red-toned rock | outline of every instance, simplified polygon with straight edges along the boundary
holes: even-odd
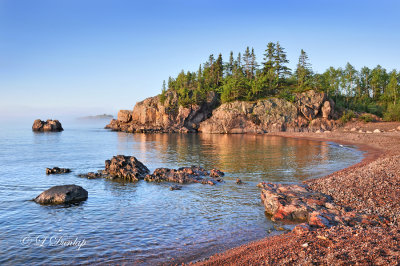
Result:
[[[212,177],[223,177],[224,175],[225,174],[221,171],[217,169],[211,169],[210,172],[209,176]]]
[[[126,123],[131,121],[132,119],[132,111],[128,110],[120,110],[118,113],[117,120],[123,123]]]
[[[309,225],[315,227],[330,227],[334,225],[341,224],[349,225],[374,223],[370,216],[362,216],[362,214],[354,211],[347,211],[342,207],[335,204],[330,196],[311,190],[306,184],[299,185],[295,184],[287,185],[261,182],[258,187],[262,188],[261,194],[261,198],[267,213],[271,215],[271,220],[294,221],[300,221],[305,222]]]
[[[97,173],[91,172],[87,174],[82,174],[78,176],[85,177],[91,179],[100,177],[112,179],[121,179],[129,181],[137,181],[144,178],[150,171],[147,167],[133,156],[116,155],[110,160],[105,160],[105,170],[102,170]]]
[[[184,167],[177,169],[162,168],[158,168],[151,174],[146,175],[145,181],[152,182],[174,182],[183,184],[184,183],[199,183],[213,185],[223,181],[221,177],[224,173],[216,169],[210,173],[209,173],[204,169],[200,167],[194,166],[189,167]],[[214,173],[219,173],[218,177]],[[207,178],[208,175],[212,178]],[[213,173],[213,175],[210,174]]]
[[[58,132],[63,131],[63,129],[61,123],[57,120],[51,120],[43,121],[39,119],[38,119],[34,121],[32,128],[33,131],[41,132],[45,131],[52,132]]]

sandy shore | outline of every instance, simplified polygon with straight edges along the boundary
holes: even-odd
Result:
[[[362,264],[395,265],[400,262],[400,131],[393,130],[399,127],[400,123],[353,123],[335,132],[315,133],[280,133],[274,135],[325,141],[332,141],[340,143],[356,145],[366,152],[365,159],[360,163],[332,174],[323,178],[305,181],[314,190],[333,196],[335,203],[359,212],[376,215],[385,218],[388,222],[379,226],[363,225],[357,225],[353,227],[340,225],[326,229],[321,228],[303,232],[291,232],[276,236],[270,237],[235,248],[221,254],[217,254],[204,261],[198,262],[199,265],[220,265],[233,264],[237,265],[282,264],[298,265],[319,264]],[[384,131],[379,133],[362,133],[358,131],[371,132],[376,129]]]

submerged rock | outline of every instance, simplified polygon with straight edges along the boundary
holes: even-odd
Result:
[[[172,182],[184,184],[185,183],[198,183],[205,184],[214,185],[219,182],[223,181],[221,177],[224,173],[216,169],[212,169],[210,173],[204,169],[196,166],[191,167],[184,167],[177,169],[162,168],[158,168],[151,174],[145,176],[145,181],[152,182]],[[207,179],[207,176],[212,177]]]
[[[61,123],[57,120],[51,120],[43,121],[39,119],[38,119],[34,121],[32,128],[33,131],[39,131],[37,132],[45,131],[49,131],[56,132],[63,131],[63,129]]]
[[[104,178],[115,179],[121,179],[129,181],[137,181],[145,178],[146,174],[150,173],[149,169],[142,163],[133,156],[116,155],[110,160],[105,160],[105,169],[100,171],[97,173],[90,172],[87,174],[80,174],[79,177],[85,177],[89,179],[100,178],[100,177]]]
[[[46,173],[47,175],[54,174],[59,174],[70,173],[71,171],[71,170],[67,168],[63,168],[55,167],[53,168],[46,168]]]
[[[242,180],[238,178],[237,178],[235,183],[241,185],[239,184],[243,184]]]
[[[88,198],[88,192],[80,186],[74,185],[62,185],[60,186],[55,186],[43,192],[34,199],[35,202],[41,204],[56,204],[73,203],[83,201]]]
[[[182,188],[182,186],[177,185],[173,185],[169,187],[171,188],[170,189],[171,191],[176,190],[181,190]]]

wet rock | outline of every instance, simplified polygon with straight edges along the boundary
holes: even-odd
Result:
[[[104,177],[106,176],[100,172],[98,173],[90,172],[86,174],[80,174],[77,176],[86,178],[90,179],[94,179]]]
[[[145,181],[152,182],[172,182],[184,184],[185,183],[197,183],[213,185],[223,181],[219,176],[223,176],[223,172],[222,172],[214,168],[213,176],[203,168],[195,166],[189,167],[184,167],[177,169],[162,168],[158,168],[151,174],[146,175]],[[220,173],[217,177],[215,173]],[[206,178],[210,176],[212,178]]]
[[[45,131],[50,132],[58,132],[63,131],[63,129],[61,123],[57,120],[51,120],[43,121],[39,119],[38,119],[34,121],[32,128],[33,131],[41,132]]]
[[[59,174],[70,173],[71,171],[71,170],[67,168],[63,168],[55,167],[53,168],[46,168],[46,173],[47,175],[54,174]]]
[[[181,190],[182,188],[182,186],[177,185],[173,185],[169,187],[171,191],[176,190]]]
[[[238,185],[243,184],[242,180],[238,178],[236,180],[236,184],[240,184]]]
[[[116,155],[110,160],[105,160],[105,169],[100,171],[97,173],[89,172],[88,174],[84,174],[78,175],[81,177],[85,177],[90,179],[102,177],[112,179],[120,179],[134,182],[144,178],[150,171],[147,167],[133,156]]]
[[[211,177],[217,178],[219,177],[223,177],[224,175],[225,174],[221,171],[217,169],[211,169],[209,175]]]
[[[33,200],[37,203],[42,204],[56,204],[73,203],[83,201],[88,198],[88,192],[80,186],[74,185],[64,185],[60,186],[55,186],[43,192]]]
[[[294,221],[305,222],[309,225],[315,227],[330,227],[334,225],[341,224],[353,226],[362,222],[368,221],[374,224],[376,219],[370,216],[350,211],[335,204],[330,196],[312,190],[306,185],[287,185],[261,182],[258,187],[262,188],[261,194],[261,198],[267,213],[271,215],[271,219],[275,221],[279,220],[284,221]]]

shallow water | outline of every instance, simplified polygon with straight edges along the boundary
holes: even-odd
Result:
[[[332,143],[269,136],[239,135],[171,134],[129,134],[104,130],[105,121],[86,123],[68,122],[63,124],[65,131],[60,133],[32,133],[30,122],[23,125],[2,125],[0,129],[0,245],[0,264],[37,264],[118,263],[123,262],[145,264],[187,262],[203,258],[215,253],[277,232],[273,224],[266,216],[260,200],[260,190],[255,186],[262,181],[269,181],[290,183],[323,176],[356,163],[362,159],[363,153],[351,146],[342,146]],[[224,183],[213,186],[197,184],[184,185],[181,191],[170,191],[168,183],[158,184],[145,182],[125,183],[102,179],[90,180],[77,177],[79,173],[98,170],[104,167],[104,161],[117,154],[134,155],[152,170],[158,167],[176,167],[200,165],[207,169],[218,168],[225,172]],[[72,206],[41,206],[30,200],[52,185],[77,184],[89,191],[88,201]],[[45,167],[66,167],[74,170],[70,174],[46,176]],[[241,178],[246,184],[235,185],[236,178]]]

